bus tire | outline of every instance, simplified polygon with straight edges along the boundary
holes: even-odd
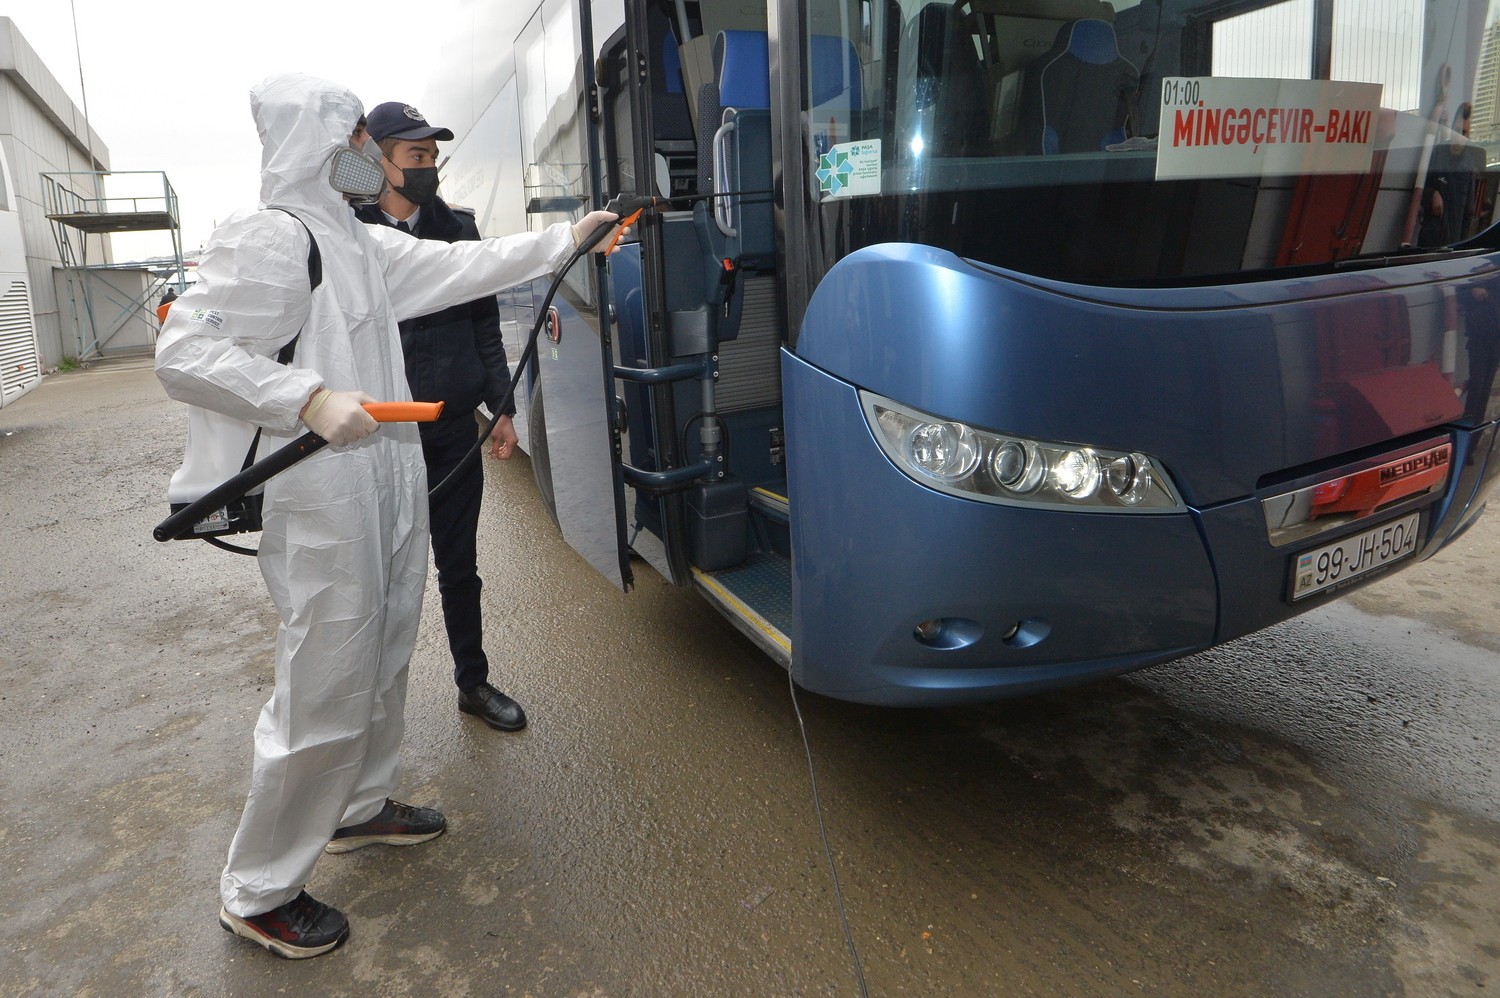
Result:
[[[547,443],[543,398],[540,384],[531,395],[528,420],[530,444],[530,456],[534,478],[539,494],[554,524],[560,529],[560,522],[557,511]]]

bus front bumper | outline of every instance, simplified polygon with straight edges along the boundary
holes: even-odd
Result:
[[[960,498],[922,486],[896,468],[875,443],[853,386],[784,354],[783,381],[794,415],[787,434],[793,553],[792,676],[805,688],[842,699],[892,706],[927,706],[992,700],[1056,689],[1170,660],[1268,626],[1337,597],[1339,588],[1294,601],[1289,597],[1295,550],[1270,545],[1259,499],[1252,497],[1208,509],[1158,514],[1090,513],[999,505]],[[1357,586],[1429,556],[1473,522],[1500,467],[1490,456],[1498,435],[1494,425],[1454,433],[1454,474],[1444,492],[1419,508],[1421,541],[1411,556],[1353,582]]]

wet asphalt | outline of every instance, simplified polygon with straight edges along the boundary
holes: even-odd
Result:
[[[798,695],[857,965],[846,944],[786,675],[692,593],[670,587],[639,562],[635,591],[616,593],[561,542],[535,492],[526,460],[490,461],[480,549],[493,679],[528,708],[530,729],[502,735],[457,712],[433,584],[412,669],[401,798],[444,809],[451,831],[427,845],[324,857],[308,888],[350,916],[352,938],[334,954],[301,963],[278,960],[217,927],[217,876],[247,788],[251,727],[270,690],[274,619],[252,559],[150,538],[185,434],[185,413],[162,395],[144,358],[55,375],[0,414],[0,993],[51,995],[858,995],[860,973],[871,995],[1487,995],[1500,986],[1500,513],[1491,513],[1454,550],[1299,619],[1200,656],[1076,690],[976,708],[893,712]]]

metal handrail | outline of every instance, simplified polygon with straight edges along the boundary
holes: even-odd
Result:
[[[164,171],[70,171],[42,174],[46,212],[49,215],[71,215],[125,213],[139,213],[145,210],[166,212],[175,224],[178,219],[178,197]],[[89,196],[74,189],[74,184],[64,182],[63,178],[88,177],[94,180],[88,186],[97,191],[102,189],[102,179],[123,176],[160,176],[162,184],[162,195],[109,197],[102,195]],[[107,206],[125,203],[131,205],[129,209],[111,208]],[[151,208],[143,209],[142,203],[150,204]]]

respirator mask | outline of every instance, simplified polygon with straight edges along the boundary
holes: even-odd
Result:
[[[346,197],[359,204],[370,203],[378,199],[386,184],[386,177],[378,157],[352,147],[339,147],[332,156],[329,178],[330,185]]]

